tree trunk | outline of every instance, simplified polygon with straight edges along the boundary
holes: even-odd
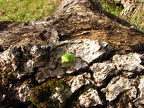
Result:
[[[140,106],[142,107],[144,103],[143,100],[143,94],[144,87],[142,84],[144,80],[143,75],[144,66],[143,65],[143,55],[138,53],[143,53],[144,49],[144,33],[130,27],[130,26],[126,21],[112,15],[104,10],[98,0],[63,0],[55,12],[51,16],[35,22],[21,23],[1,22],[0,25],[0,68],[1,73],[0,77],[1,89],[1,107],[19,107],[19,105],[23,105],[26,107],[34,107],[34,105],[40,108],[73,107],[73,108],[86,107],[101,107],[114,108],[112,107],[122,108],[127,107],[132,108]],[[61,63],[61,56],[66,53],[73,53],[76,57],[75,61],[67,67]],[[124,55],[117,55],[122,54]]]

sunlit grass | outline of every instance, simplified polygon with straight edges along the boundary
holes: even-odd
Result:
[[[35,20],[41,19],[43,17],[50,15],[56,8],[60,2],[60,0],[0,0],[0,18],[1,22],[3,20],[5,20],[17,22],[23,22]]]
[[[130,24],[130,25],[140,30],[144,31],[144,5],[140,7],[137,7],[140,9],[138,10],[134,13],[129,16],[131,17],[127,20]],[[123,10],[123,6],[121,5],[113,4],[109,3],[105,0],[100,0],[102,4],[104,9],[108,12],[109,12],[114,15],[119,17],[119,15],[122,11]],[[137,0],[137,2],[144,2],[143,0]]]
[[[135,13],[131,15],[130,24],[133,25],[138,29],[144,31],[144,5],[142,6],[143,5],[139,5],[137,12],[136,10]]]
[[[105,11],[109,12],[114,15],[117,16],[119,16],[120,12],[122,11],[123,7],[122,5],[113,4],[108,2],[105,0],[101,0],[102,5]]]

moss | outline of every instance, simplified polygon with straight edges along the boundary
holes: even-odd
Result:
[[[30,100],[36,107],[40,108],[45,107],[50,108],[48,107],[53,108],[60,107],[59,105],[60,101],[59,103],[58,99],[54,99],[50,97],[56,92],[56,88],[55,90],[56,86],[57,88],[61,88],[62,90],[60,94],[64,94],[65,94],[63,89],[67,86],[65,82],[63,82],[65,81],[61,79],[59,80],[50,80],[46,82],[41,85],[36,87],[31,91]],[[65,95],[61,95],[63,96]]]

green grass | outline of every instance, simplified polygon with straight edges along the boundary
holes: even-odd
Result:
[[[124,19],[127,20],[130,24],[130,25],[142,31],[144,31],[144,7],[142,8],[143,7],[138,8],[141,9],[135,12],[136,13],[130,14],[130,15],[128,19]],[[122,11],[123,10],[123,6],[121,5],[113,4],[109,3],[105,0],[100,0],[105,11],[106,10],[108,12],[109,12],[114,15],[119,17],[119,15]],[[144,2],[143,0],[136,0],[139,2]]]
[[[106,10],[108,12],[109,12],[114,15],[117,16],[119,16],[120,12],[122,11],[123,7],[122,5],[118,5],[109,3],[105,0],[101,0],[101,3],[105,11]]]
[[[5,20],[16,22],[24,22],[41,19],[43,17],[50,15],[56,8],[58,4],[59,3],[55,1],[57,0],[0,0],[0,21],[7,21]]]

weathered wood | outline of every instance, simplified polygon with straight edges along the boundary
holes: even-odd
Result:
[[[46,34],[47,33],[42,31],[44,31],[48,28],[54,29],[58,32],[59,38],[60,40],[73,39],[80,39],[84,38],[91,39],[97,39],[108,42],[119,52],[121,52],[127,50],[131,50],[131,46],[138,44],[143,43],[144,38],[144,33],[141,32],[137,30],[130,28],[130,26],[127,22],[112,15],[104,11],[100,3],[96,0],[64,0],[57,9],[52,16],[36,22],[33,22],[33,24],[29,23],[22,23],[18,24],[14,23],[7,24],[7,28],[4,23],[0,23],[1,27],[1,33],[0,35],[1,39],[0,44],[3,48],[4,49],[9,48],[10,44],[19,42],[27,38],[29,41],[32,40],[37,42],[45,42],[49,39],[46,36],[44,41],[43,41],[39,35],[42,33]]]
[[[0,104],[10,107],[18,107],[22,105],[32,107],[36,106],[40,108],[53,108],[60,107],[58,108],[67,107],[73,107],[77,108],[84,107],[105,107],[109,108],[114,107],[136,107],[143,104],[143,90],[144,86],[142,84],[144,80],[142,71],[144,70],[143,61],[143,54],[132,53],[134,51],[139,51],[142,53],[144,50],[143,45],[144,37],[144,33],[141,32],[135,29],[130,28],[130,26],[127,22],[112,15],[104,11],[98,0],[63,0],[55,12],[51,16],[35,22],[19,23],[1,22],[0,25],[0,65]],[[73,53],[76,57],[75,61],[68,67],[64,67],[61,63],[61,56],[65,53]],[[129,53],[131,54],[119,55],[115,53]],[[112,52],[114,47],[114,52],[113,54]],[[111,54],[111,57],[107,56]]]

